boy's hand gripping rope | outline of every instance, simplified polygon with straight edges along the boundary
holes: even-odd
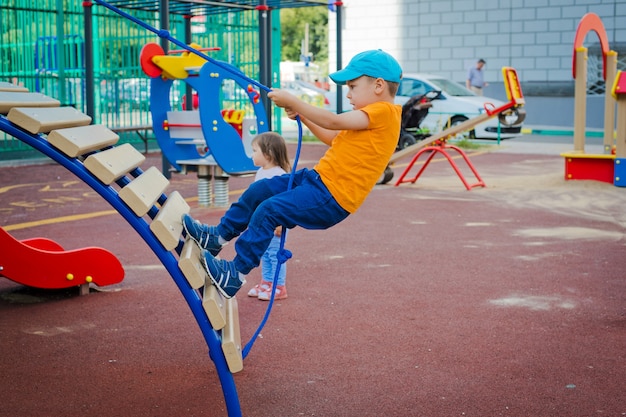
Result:
[[[227,71],[233,73],[245,79],[255,86],[269,93],[272,89],[264,85],[259,82],[248,77],[242,71],[235,71],[234,67],[227,66],[196,49],[172,37],[168,30],[158,29],[142,21],[114,6],[102,0],[94,0],[95,3],[99,4],[154,33],[161,38],[165,39],[181,48],[193,53]],[[268,319],[272,309],[275,296],[277,282],[281,266],[292,256],[291,251],[284,249],[286,237],[286,228],[282,225],[282,230],[280,244],[277,255],[278,263],[273,282],[270,300],[265,314],[259,326],[250,340],[245,346],[242,352],[242,356],[245,360],[255,341]],[[298,127],[298,142],[296,154],[288,185],[288,189],[292,189],[294,174],[296,170],[300,154],[303,132],[302,123],[298,115],[296,119]]]

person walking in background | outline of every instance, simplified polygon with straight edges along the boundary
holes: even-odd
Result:
[[[483,68],[486,63],[486,61],[482,59],[479,59],[475,66],[470,67],[468,71],[468,76],[466,82],[466,87],[472,91],[476,94],[482,96],[483,94],[483,88],[489,84],[484,81],[484,73]]]
[[[292,169],[288,157],[288,152],[284,138],[276,132],[265,132],[256,136],[252,142],[252,159],[255,166],[260,167],[255,176],[255,182],[285,174]],[[270,299],[276,271],[279,266],[277,255],[280,248],[280,239],[282,228],[278,227],[267,249],[261,259],[262,271],[262,281],[249,290],[248,296],[255,297],[266,302]],[[276,282],[275,300],[287,299],[286,282],[286,263],[281,266]]]

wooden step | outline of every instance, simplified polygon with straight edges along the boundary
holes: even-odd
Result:
[[[202,251],[198,245],[192,239],[187,239],[182,249],[178,264],[181,270],[192,288],[197,289],[204,285],[202,305],[212,326],[215,330],[220,330],[225,326],[226,322],[225,299],[212,283],[203,266]]]
[[[177,191],[173,191],[170,195],[157,215],[150,225],[151,230],[166,250],[172,250],[178,246],[183,228],[181,218],[183,214],[190,212],[190,207],[183,198]]]
[[[213,284],[211,279],[205,272],[206,282],[204,287],[202,304],[212,327],[216,330],[221,330],[226,324],[226,300]]]
[[[119,135],[102,125],[88,125],[86,126],[74,127],[55,130],[51,131],[47,137],[48,142],[64,153],[68,156],[74,158],[81,155],[115,145],[119,139]]]
[[[56,129],[78,126],[85,126],[91,123],[92,118],[72,107],[50,107],[46,108],[16,107],[10,110],[7,116],[8,120],[21,127],[29,132],[34,134],[41,133],[46,133]]]
[[[224,355],[230,371],[234,373],[241,371],[243,368],[243,362],[241,341],[237,299],[234,297],[226,300],[226,312],[227,322],[222,331],[222,342],[221,344]]]
[[[0,114],[7,114],[13,107],[59,107],[61,103],[59,101],[40,93],[19,92],[12,91],[8,92],[0,92]]]
[[[201,287],[205,284],[206,277],[206,273],[202,265],[201,254],[201,249],[193,240],[187,239],[182,249],[178,263],[178,265],[192,288],[197,289]]]
[[[28,92],[28,89],[22,86],[20,86],[7,82],[0,82],[0,92]]]
[[[106,185],[109,185],[140,165],[145,160],[145,156],[138,151],[131,145],[127,143],[119,146],[102,151],[91,155],[86,158],[84,162],[84,166]]]
[[[119,196],[133,211],[138,217],[142,217],[153,207],[155,203],[165,190],[169,184],[169,182],[156,167],[152,166],[120,190]]]

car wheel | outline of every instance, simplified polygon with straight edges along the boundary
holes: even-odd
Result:
[[[498,117],[501,124],[505,126],[511,126],[521,124],[525,120],[526,114],[525,109],[521,108],[513,108],[499,114]]]
[[[389,182],[393,178],[394,174],[393,170],[388,166],[387,165],[384,172],[381,176],[377,183],[378,184],[385,184]]]
[[[475,132],[473,129],[469,131],[462,132],[454,136],[455,139],[475,139]],[[463,116],[453,116],[450,122],[450,127],[456,126],[468,120],[468,118]]]
[[[408,133],[401,133],[396,149],[398,151],[406,148],[409,146],[416,144],[417,142],[416,138],[412,135]]]

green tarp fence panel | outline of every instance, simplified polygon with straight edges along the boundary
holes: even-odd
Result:
[[[85,112],[85,80],[84,23],[82,2],[71,0],[3,0],[0,10],[0,80],[20,84],[32,91],[41,92]],[[93,6],[93,15],[95,98],[95,122],[112,127],[124,127],[151,124],[148,104],[150,82],[139,66],[139,55],[142,47],[147,43],[160,41],[155,35],[102,7]],[[210,53],[212,57],[235,65],[252,78],[258,79],[259,62],[258,16],[256,11],[241,11],[191,17],[192,41],[204,47],[218,47],[222,49]],[[0,160],[36,157],[38,153],[13,138],[0,136]],[[223,108],[246,108],[246,94],[238,94],[226,85],[221,99]],[[184,42],[184,16],[172,14],[170,18],[170,34]],[[170,99],[173,109],[181,109],[185,92],[184,82],[175,81]],[[128,13],[159,28],[158,13],[128,9]],[[121,142],[128,142],[143,150],[144,143],[135,132],[121,133]],[[280,42],[273,42],[273,66],[278,72],[280,56]],[[280,21],[277,15],[273,22]]]

